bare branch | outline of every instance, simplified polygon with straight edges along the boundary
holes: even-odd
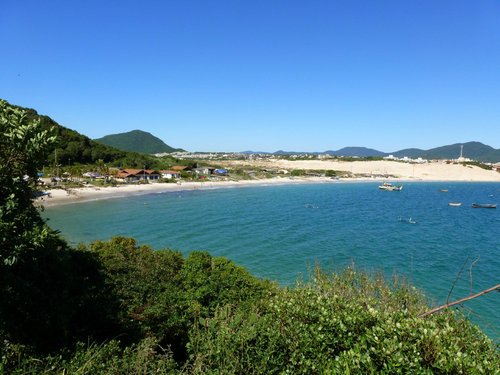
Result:
[[[447,304],[449,301],[449,299],[454,288],[468,261],[470,257],[471,256],[467,256],[467,258],[464,263],[462,267],[457,275],[453,284],[448,294],[446,302]]]
[[[470,295],[472,295],[472,269],[476,262],[478,262],[480,258],[480,256],[478,256],[476,260],[473,261],[470,267]]]
[[[432,309],[426,312],[419,315],[419,317],[425,317],[431,315],[440,311],[461,303],[474,299],[478,297],[496,290],[500,292],[500,284],[497,284],[497,285],[470,296],[457,300],[453,302],[447,303],[441,306]]]

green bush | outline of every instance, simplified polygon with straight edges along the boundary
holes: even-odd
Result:
[[[137,342],[144,337],[153,336],[157,338],[162,345],[171,345],[174,351],[178,351],[183,347],[185,339],[186,323],[183,306],[184,297],[181,286],[180,272],[184,259],[180,253],[172,251],[154,251],[148,246],[138,246],[134,239],[118,237],[107,242],[97,241],[91,245],[91,251],[98,256],[102,265],[106,285],[115,297],[116,306],[108,306],[113,312],[116,330],[111,337],[118,336],[126,343]]]
[[[290,172],[291,176],[297,177],[302,176],[304,176],[306,172],[307,171],[299,169],[297,170],[295,169]]]
[[[97,241],[91,245],[91,250],[100,260],[107,289],[110,291],[110,301],[102,308],[107,310],[108,315],[114,317],[114,331],[107,332],[108,337],[118,336],[126,344],[137,342],[145,337],[156,337],[162,346],[171,348],[177,360],[185,359],[189,327],[199,318],[207,318],[212,316],[218,306],[228,305],[237,306],[249,305],[262,298],[266,290],[272,287],[270,283],[256,279],[245,270],[227,259],[211,257],[207,252],[193,252],[185,260],[179,252],[167,250],[155,251],[147,246],[138,246],[135,240],[130,238],[117,237],[107,242]]]
[[[243,268],[236,265],[231,261],[225,258],[215,258],[211,256],[206,252],[193,252],[186,259],[182,269],[182,276],[188,304],[188,311],[192,317],[208,317],[214,314],[217,307],[226,305],[247,307],[258,301],[265,295],[267,291],[274,288],[274,284],[256,278]]]
[[[499,355],[491,341],[465,319],[449,312],[423,319],[416,316],[427,308],[425,302],[418,292],[404,284],[390,286],[380,277],[372,279],[349,268],[343,275],[326,276],[318,273],[313,283],[284,289],[257,304],[251,309],[232,309],[225,307],[218,309],[213,319],[204,319],[201,325],[193,328],[190,337],[190,362],[194,373],[302,373],[307,374],[322,373],[355,374],[383,373],[494,373],[500,366]]]

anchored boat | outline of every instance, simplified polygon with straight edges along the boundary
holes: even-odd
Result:
[[[473,203],[472,206],[474,208],[496,208],[497,206],[497,204],[479,204]]]
[[[393,185],[390,183],[386,182],[381,185],[377,186],[382,190],[393,191],[400,191],[403,189],[403,185]]]

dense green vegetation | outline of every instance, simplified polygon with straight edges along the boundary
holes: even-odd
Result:
[[[134,130],[129,132],[109,135],[103,137],[95,140],[96,141],[123,151],[128,151],[148,154],[163,153],[168,153],[176,151],[183,151],[180,149],[176,149],[166,144],[160,139],[147,132],[139,130]]]
[[[51,130],[43,130],[40,120],[27,116],[26,112],[0,102],[0,374],[238,374],[319,373],[346,374],[387,373],[492,374],[500,368],[500,356],[493,342],[458,313],[447,312],[425,318],[417,316],[427,308],[424,298],[412,287],[396,279],[389,282],[378,276],[370,277],[354,269],[348,269],[340,275],[327,275],[318,270],[309,282],[286,288],[254,277],[227,259],[214,257],[204,252],[194,252],[185,257],[177,251],[165,250],[156,251],[129,238],[118,238],[73,248],[48,227],[32,204],[33,193],[36,188],[36,173],[55,139]]]

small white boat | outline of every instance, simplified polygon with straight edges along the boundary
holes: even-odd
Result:
[[[448,205],[450,206],[457,207],[462,205],[462,203],[460,202],[449,202]]]
[[[403,185],[393,185],[390,183],[386,182],[381,185],[377,186],[380,188],[378,189],[389,191],[400,191],[403,189]]]

